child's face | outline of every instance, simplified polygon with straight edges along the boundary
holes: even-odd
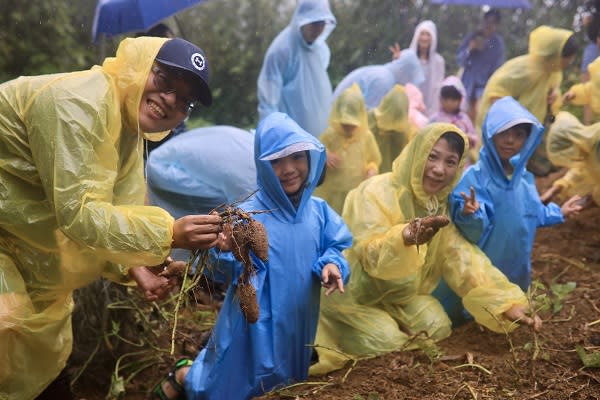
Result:
[[[355,131],[356,131],[357,127],[356,125],[342,123],[341,126],[344,132],[345,136],[345,137],[350,138],[353,136]]]
[[[461,99],[441,98],[440,100],[440,104],[443,111],[450,114],[456,114],[460,111],[460,107]]]
[[[300,151],[285,157],[273,160],[271,162],[272,167],[284,190],[287,195],[292,195],[298,192],[304,184],[308,175],[309,168],[307,155],[305,151]]]
[[[452,183],[457,173],[460,160],[459,155],[456,151],[451,148],[445,138],[440,138],[436,143],[428,156],[425,166],[423,177],[423,188],[427,195],[433,195]]]
[[[515,126],[494,135],[492,139],[499,157],[503,161],[508,161],[510,158],[519,153],[528,137],[528,133],[526,128],[522,126]]]

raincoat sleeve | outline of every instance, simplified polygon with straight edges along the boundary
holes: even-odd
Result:
[[[317,276],[320,281],[321,275],[324,266],[329,263],[335,264],[339,269],[343,279],[346,284],[350,275],[350,271],[347,260],[341,253],[352,245],[352,236],[346,225],[340,216],[323,200],[318,200],[323,218],[324,226],[321,241],[321,254],[313,266],[313,271]]]
[[[116,180],[124,181],[141,169],[141,157],[138,163],[128,163],[127,167],[122,167],[123,157],[136,157],[136,154],[120,155],[119,148],[126,139],[121,138],[120,113],[116,109],[118,102],[108,94],[100,100],[91,101],[81,96],[74,96],[59,84],[39,92],[25,113],[24,121],[28,132],[32,154],[40,176],[41,183],[48,195],[50,206],[54,209],[59,228],[70,240],[85,249],[93,249],[96,255],[112,263],[130,266],[159,264],[167,257],[171,249],[173,218],[165,211],[156,207],[143,206],[144,195],[143,180],[136,187],[140,190],[124,189],[119,193]],[[136,201],[120,205],[114,204],[120,198]],[[91,87],[89,92],[102,93],[102,87]],[[131,152],[140,150],[133,146]],[[90,110],[100,104],[100,108]]]
[[[502,314],[515,305],[528,306],[527,297],[518,286],[510,282],[502,272],[493,266],[485,254],[476,246],[464,240],[454,225],[451,224],[438,232],[439,237],[431,244],[430,251],[433,259],[427,261],[443,265],[442,276],[449,286],[462,300],[466,310],[473,316],[478,323],[493,331],[502,333],[515,329],[518,325],[506,319]]]
[[[360,186],[349,193],[345,203],[343,215],[354,235],[353,252],[358,258],[365,272],[372,277],[383,280],[401,279],[415,274],[416,270],[420,269],[424,261],[424,256],[427,252],[427,245],[422,245],[418,252],[416,246],[408,246],[404,244],[403,231],[408,224],[407,218],[403,215],[398,206],[399,202],[394,192],[386,188],[384,184],[379,185],[373,184]],[[380,179],[386,175],[379,175],[370,179]]]
[[[488,197],[484,191],[477,187],[469,178],[468,172],[463,178],[463,180],[451,194],[449,198],[451,218],[454,223],[462,235],[471,243],[477,243],[491,231],[494,219],[494,208],[493,203]],[[479,204],[479,209],[474,213],[466,216],[463,212],[465,202],[460,193],[463,192],[468,194],[470,185],[475,188],[476,197]]]
[[[591,81],[587,81],[589,82],[575,84],[568,90],[574,94],[574,97],[570,100],[572,104],[579,106],[590,104],[592,100],[592,90],[593,86]]]
[[[261,119],[274,112],[280,111],[278,107],[281,100],[283,85],[284,87],[284,74],[289,62],[289,54],[285,51],[272,51],[270,48],[266,53],[264,61],[258,80],[257,89],[259,118]]]
[[[382,159],[380,151],[374,136],[371,132],[367,132],[366,147],[366,157],[365,174],[369,169],[373,169],[377,172],[379,171],[379,167],[381,164]]]
[[[456,57],[456,61],[459,66],[464,67],[466,66],[467,61],[470,54],[469,49],[469,43],[473,36],[472,32],[464,38],[459,47],[457,50]]]
[[[548,205],[544,205],[541,201],[537,192],[534,179],[532,175],[525,177],[529,183],[529,187],[532,188],[531,198],[534,199],[534,207],[537,207],[539,211],[538,216],[538,227],[542,227],[549,226],[562,223],[565,221],[564,216],[559,205],[555,203],[549,203]]]

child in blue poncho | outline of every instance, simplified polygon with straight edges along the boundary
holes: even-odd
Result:
[[[536,118],[513,98],[507,96],[497,101],[490,107],[482,128],[482,147],[479,161],[466,171],[449,198],[452,219],[465,238],[479,246],[489,258],[491,262],[525,292],[531,284],[531,253],[537,228],[562,223],[567,216],[577,214],[582,207],[577,203],[579,196],[574,196],[561,206],[554,203],[544,205],[541,201],[532,174],[526,170],[527,162],[542,139],[544,127]],[[462,303],[443,282],[434,293],[455,323],[460,321],[462,316]]]
[[[242,264],[229,252],[213,255],[218,273],[228,275],[231,283],[210,340],[193,363],[189,360],[180,360],[173,371],[153,390],[159,398],[175,398],[184,392],[187,399],[246,399],[263,394],[278,386],[282,386],[307,379],[319,313],[321,286],[327,287],[326,295],[337,289],[342,292],[349,275],[349,267],[341,252],[351,246],[351,235],[343,220],[322,200],[311,196],[323,169],[326,160],[325,147],[284,113],[272,113],[258,125],[255,137],[255,159],[257,174],[258,193],[239,207],[247,211],[270,210],[253,216],[266,227],[269,241],[268,261],[264,262],[251,253],[257,273],[251,277],[259,307],[259,317],[255,323],[249,323],[241,312],[236,292],[237,278],[242,270]],[[224,234],[219,245],[223,249],[231,248],[231,237]]]

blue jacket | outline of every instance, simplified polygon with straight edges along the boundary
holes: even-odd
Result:
[[[346,282],[349,276],[349,267],[341,252],[351,246],[351,235],[342,219],[322,200],[311,196],[326,160],[324,146],[284,114],[275,112],[260,123],[255,136],[255,158],[259,191],[256,195],[240,206],[246,210],[270,210],[254,217],[263,223],[269,235],[269,262],[262,262],[252,254],[252,260],[257,270],[252,282],[256,289],[260,312],[258,321],[250,325],[241,313],[235,294],[236,279],[243,266],[228,253],[219,255],[215,264],[220,271],[229,275],[232,281],[210,339],[193,364],[185,382],[186,393],[189,399],[245,399],[262,394],[279,385],[285,385],[306,379],[319,315],[321,270],[326,263],[337,264]],[[309,144],[313,148],[310,152],[310,173],[298,207],[294,207],[283,190],[270,164],[265,158],[297,143]]]
[[[526,165],[542,138],[544,128],[535,117],[511,97],[504,97],[493,104],[486,117],[482,130],[483,145],[478,162],[468,169],[450,196],[451,217],[463,235],[470,241],[477,244],[497,267],[513,282],[526,291],[531,283],[531,252],[537,228],[565,222],[559,205],[552,203],[546,206],[540,200],[533,175],[526,170]],[[514,125],[515,121],[532,123],[531,133],[519,153],[510,161],[514,166],[514,172],[511,178],[506,176],[492,139],[495,134],[506,129],[508,123]],[[459,192],[469,193],[470,186],[474,188],[480,209],[472,215],[466,216],[462,213],[464,201]]]
[[[330,59],[330,52],[326,40],[337,23],[331,11],[327,0],[300,0],[290,23],[273,41],[267,50],[257,82],[258,108],[260,120],[271,113],[279,111],[286,113],[304,129],[317,138],[328,126],[328,118],[332,101],[332,88],[327,71]],[[323,33],[310,45],[305,41],[301,32],[301,26],[324,20],[326,24]]]

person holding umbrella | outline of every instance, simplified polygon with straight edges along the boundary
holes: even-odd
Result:
[[[213,102],[208,80],[208,65],[202,49],[182,39],[140,37],[122,40],[115,56],[86,71],[18,78],[0,85],[0,179],[2,186],[0,193],[0,348],[0,398],[35,399],[59,374],[67,362],[72,346],[71,316],[73,291],[102,276],[118,282],[136,281],[149,301],[166,295],[171,285],[168,279],[154,275],[145,265],[159,265],[167,260],[172,248],[205,249],[216,243],[221,229],[221,218],[215,215],[190,215],[175,220],[163,209],[144,205],[145,184],[143,174],[143,138],[159,140],[184,119],[198,103],[208,106]]]

